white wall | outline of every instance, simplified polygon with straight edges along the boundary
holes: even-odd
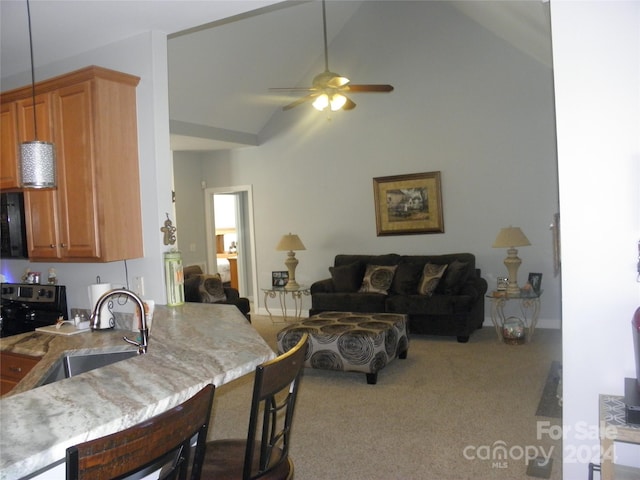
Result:
[[[174,152],[173,157],[175,175],[174,184],[176,195],[176,224],[179,247],[182,254],[183,265],[202,264],[207,264],[205,227],[205,210],[204,203],[205,199],[204,192],[201,186],[202,177],[201,166],[201,154],[192,152]]]
[[[166,48],[166,35],[150,32],[55,63],[36,69],[36,80],[52,77],[90,65],[96,65],[121,71],[141,77],[137,92],[139,154],[144,246],[144,258],[130,261],[99,264],[31,263],[27,261],[2,259],[0,269],[9,280],[18,281],[25,268],[44,271],[53,266],[57,270],[59,282],[67,286],[68,307],[90,308],[86,286],[95,282],[97,275],[104,282],[123,285],[127,282],[127,271],[131,289],[135,277],[144,276],[145,296],[154,299],[159,303],[166,303],[166,296],[164,288],[162,254],[167,248],[162,243],[160,228],[164,223],[166,211],[175,219],[171,198],[172,166],[169,145],[168,99]],[[30,74],[26,74],[2,79],[1,88],[4,91],[30,83]]]
[[[282,270],[285,256],[274,248],[282,234],[290,231],[299,234],[308,250],[296,253],[300,263],[296,271],[297,282],[308,284],[329,275],[328,268],[337,253],[399,253],[403,254],[473,252],[492,289],[498,276],[505,275],[505,250],[490,248],[501,226],[521,226],[533,246],[521,248],[520,284],[525,283],[528,272],[543,272],[542,326],[560,327],[560,280],[553,276],[552,238],[549,225],[558,209],[552,70],[518,51],[447,5],[437,2],[366,2],[330,47],[332,70],[348,75],[354,83],[392,83],[396,90],[389,94],[353,95],[357,109],[328,116],[304,106],[278,114],[261,134],[262,145],[229,152],[211,153],[203,163],[203,178],[209,187],[252,184],[254,189],[259,285],[270,285],[272,270]],[[376,237],[372,181],[373,177],[433,171],[442,172],[445,234]],[[324,67],[318,64],[308,79]]]
[[[640,2],[576,2],[552,1],[551,12],[555,79],[560,197],[562,225],[563,269],[562,287],[564,403],[564,479],[587,478],[587,462],[600,463],[598,452],[598,394],[624,394],[624,377],[635,377],[630,323],[633,313],[640,304],[640,285],[637,280],[638,243],[640,236]],[[640,466],[640,453],[635,449],[635,464]]]

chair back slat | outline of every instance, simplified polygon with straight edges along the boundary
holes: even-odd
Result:
[[[255,377],[243,474],[244,480],[250,480],[263,476],[265,472],[278,468],[282,462],[288,461],[290,433],[299,385],[303,369],[307,346],[308,335],[304,334],[296,346],[276,358],[257,367]]]
[[[199,478],[204,456],[207,432],[215,387],[210,384],[188,400],[170,410],[120,432],[85,442],[67,449],[66,466],[68,480],[120,479],[142,472],[148,474],[161,469],[160,478],[173,478],[186,479],[188,470],[194,480]],[[194,452],[190,452],[193,437],[197,438]]]

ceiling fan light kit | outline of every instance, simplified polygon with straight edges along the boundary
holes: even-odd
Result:
[[[312,104],[315,109],[320,111],[324,111],[328,106],[331,111],[336,111],[342,109],[347,102],[347,98],[339,93],[333,94],[329,98],[329,94],[324,93],[319,95],[316,99]]]
[[[393,86],[384,84],[367,84],[357,85],[351,84],[349,79],[329,70],[328,61],[327,31],[326,22],[326,11],[325,0],[322,1],[324,43],[325,71],[315,76],[311,87],[307,88],[275,88],[269,89],[279,91],[285,90],[294,91],[303,91],[310,92],[305,96],[300,98],[289,104],[284,106],[282,110],[288,110],[306,102],[312,102],[312,105],[316,110],[323,111],[328,108],[332,111],[343,110],[352,110],[357,105],[351,99],[346,96],[345,92],[358,93],[384,93],[393,91]]]

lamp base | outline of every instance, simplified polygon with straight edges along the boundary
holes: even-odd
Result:
[[[299,289],[299,286],[295,279],[295,271],[297,266],[299,262],[295,257],[295,252],[289,250],[287,259],[285,261],[285,265],[288,271],[288,281],[284,288],[285,290],[290,291],[294,291]]]
[[[289,279],[289,280],[286,285],[285,284],[284,290],[291,291],[297,291],[300,287],[298,283],[294,280]]]
[[[521,259],[517,255],[517,251],[514,247],[507,250],[508,256],[505,258],[504,263],[508,271],[508,281],[507,292],[506,290],[508,296],[519,296],[521,293],[517,283],[517,277],[518,269],[521,264]]]
[[[506,291],[508,297],[509,296],[518,296],[522,293],[517,283],[513,283],[515,284],[509,284]]]

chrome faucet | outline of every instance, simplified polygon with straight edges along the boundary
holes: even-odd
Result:
[[[91,315],[91,328],[94,329],[98,328],[100,324],[100,314],[103,304],[111,297],[119,295],[124,295],[129,297],[136,303],[140,313],[140,341],[135,341],[130,339],[125,336],[123,338],[126,342],[138,347],[138,354],[143,354],[147,352],[149,332],[145,312],[144,304],[141,298],[130,290],[123,288],[117,288],[109,291],[102,295],[96,303],[94,310]]]

